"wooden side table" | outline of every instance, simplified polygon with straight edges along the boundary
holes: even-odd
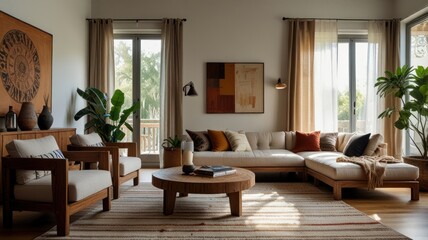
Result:
[[[255,185],[255,177],[254,173],[248,170],[239,168],[235,168],[237,172],[234,174],[212,178],[203,176],[193,175],[183,175],[181,167],[175,167],[173,168],[162,169],[152,173],[152,182],[153,186],[164,190],[163,207],[163,211],[164,215],[168,215],[173,214],[177,193],[183,194],[180,196],[185,196],[189,193],[206,194],[213,194],[226,193],[229,198],[230,207],[232,216],[242,216],[242,191],[250,188]]]

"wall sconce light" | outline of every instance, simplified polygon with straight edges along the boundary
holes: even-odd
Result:
[[[194,85],[192,81],[183,86],[183,91],[186,97],[187,96],[196,96],[198,95],[194,87]],[[189,90],[187,91],[186,87],[189,87]]]
[[[284,83],[282,82],[281,81],[280,77],[275,85],[275,88],[278,89],[284,89],[288,86]]]

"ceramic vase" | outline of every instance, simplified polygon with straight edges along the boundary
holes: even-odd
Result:
[[[24,131],[33,129],[37,122],[37,118],[33,104],[30,102],[23,102],[21,108],[20,112],[18,116],[18,125],[20,129]]]
[[[37,120],[37,124],[38,124],[40,130],[49,130],[53,123],[53,119],[52,115],[49,110],[48,106],[43,106],[42,112],[40,114]]]

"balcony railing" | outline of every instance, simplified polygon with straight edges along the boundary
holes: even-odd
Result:
[[[140,154],[159,154],[160,145],[159,134],[160,136],[159,129],[159,119],[140,119]],[[125,126],[122,130],[125,132],[126,136],[124,141],[133,141],[132,136],[135,132],[131,133]],[[126,121],[132,126],[132,118]]]

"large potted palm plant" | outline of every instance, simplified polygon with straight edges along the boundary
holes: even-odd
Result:
[[[387,71],[385,72],[386,76],[378,78],[375,87],[377,87],[377,92],[380,97],[384,97],[390,94],[397,98],[401,99],[402,105],[402,109],[392,108],[388,108],[378,116],[379,118],[390,117],[395,112],[400,113],[398,118],[393,125],[400,130],[408,130],[410,139],[420,154],[419,156],[403,156],[404,163],[405,162],[419,167],[420,175],[419,179],[421,190],[428,190],[428,102],[428,67],[419,66],[415,68],[405,65],[398,68],[395,73]]]

